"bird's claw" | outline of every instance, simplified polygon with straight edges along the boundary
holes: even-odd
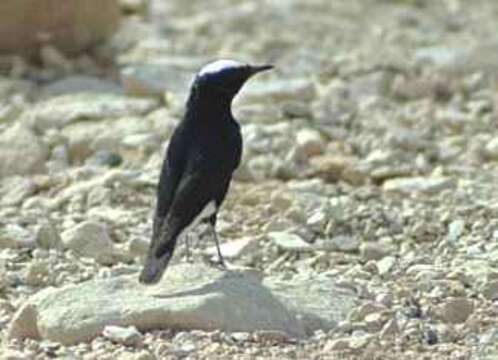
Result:
[[[215,267],[219,269],[220,270],[226,271],[228,268],[225,261],[221,259],[216,260],[218,261],[212,260],[209,261],[210,265]]]

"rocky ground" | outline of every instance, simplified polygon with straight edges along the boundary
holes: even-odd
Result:
[[[77,58],[67,58],[48,46],[37,64],[14,57],[0,58],[0,351],[4,359],[124,359],[135,360],[188,358],[371,359],[497,359],[498,269],[498,171],[497,2],[490,0],[460,0],[294,1],[153,1],[146,7],[142,1],[121,1],[126,15],[119,33],[107,44]],[[276,70],[248,83],[233,108],[241,123],[245,142],[243,161],[220,215],[219,229],[230,270],[223,273],[208,263],[215,254],[212,240],[202,226],[193,235],[193,263],[185,263],[185,247],[180,243],[173,265],[157,287],[142,287],[135,281],[150,236],[155,187],[165,145],[180,117],[191,76],[204,63],[219,56],[276,65]]]

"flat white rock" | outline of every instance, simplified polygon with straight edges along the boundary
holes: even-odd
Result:
[[[47,288],[35,294],[20,307],[10,324],[8,334],[9,338],[40,338],[65,344],[87,342],[100,335],[108,325],[123,327],[133,326],[142,333],[154,329],[198,329],[207,331],[220,330],[226,332],[250,332],[262,330],[281,331],[292,337],[302,337],[313,334],[317,330],[329,331],[342,321],[356,304],[357,296],[350,290],[336,286],[332,279],[324,275],[300,274],[291,279],[265,278],[262,282],[257,276],[237,271],[225,271],[199,264],[181,264],[169,267],[161,282],[154,286],[146,286],[138,283],[138,274],[128,275],[65,286],[61,288]]]

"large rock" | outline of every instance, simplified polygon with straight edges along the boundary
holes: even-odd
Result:
[[[355,304],[355,295],[349,290],[337,287],[330,278],[323,275],[301,275],[285,280],[270,278],[262,281],[254,275],[237,271],[223,271],[202,265],[181,264],[169,268],[162,281],[155,286],[149,287],[139,284],[137,275],[116,277],[111,279],[91,281],[81,284],[43,290],[32,297],[17,311],[10,325],[9,338],[41,338],[66,344],[88,341],[101,334],[107,325],[124,326],[134,326],[141,332],[154,329],[180,328],[185,329],[220,330],[230,332],[245,332],[261,330],[275,330],[285,332],[291,336],[302,337],[310,334],[319,329],[327,331],[335,327],[338,322],[343,320]]]
[[[61,5],[60,0],[2,0],[0,4],[0,52],[13,52],[31,55],[35,55],[43,43],[48,41],[64,52],[73,53],[83,50],[103,40],[113,32],[118,27],[120,16],[119,7],[116,0],[74,0]]]
[[[45,161],[48,155],[48,149],[29,128],[20,123],[16,123],[0,134],[0,178],[15,175],[27,175],[37,173],[41,173],[45,171]]]

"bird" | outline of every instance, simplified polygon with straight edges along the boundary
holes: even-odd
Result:
[[[139,282],[143,284],[155,284],[160,281],[173,255],[178,239],[183,237],[201,221],[208,221],[216,246],[220,265],[226,266],[220,250],[216,227],[217,215],[226,195],[234,172],[240,163],[242,152],[242,137],[239,124],[232,114],[232,102],[248,79],[259,73],[272,69],[274,65],[252,65],[234,60],[222,59],[213,61],[202,67],[193,80],[186,104],[185,114],[171,136],[163,162],[157,188],[157,197],[152,229],[152,235],[145,262],[139,277]]]

